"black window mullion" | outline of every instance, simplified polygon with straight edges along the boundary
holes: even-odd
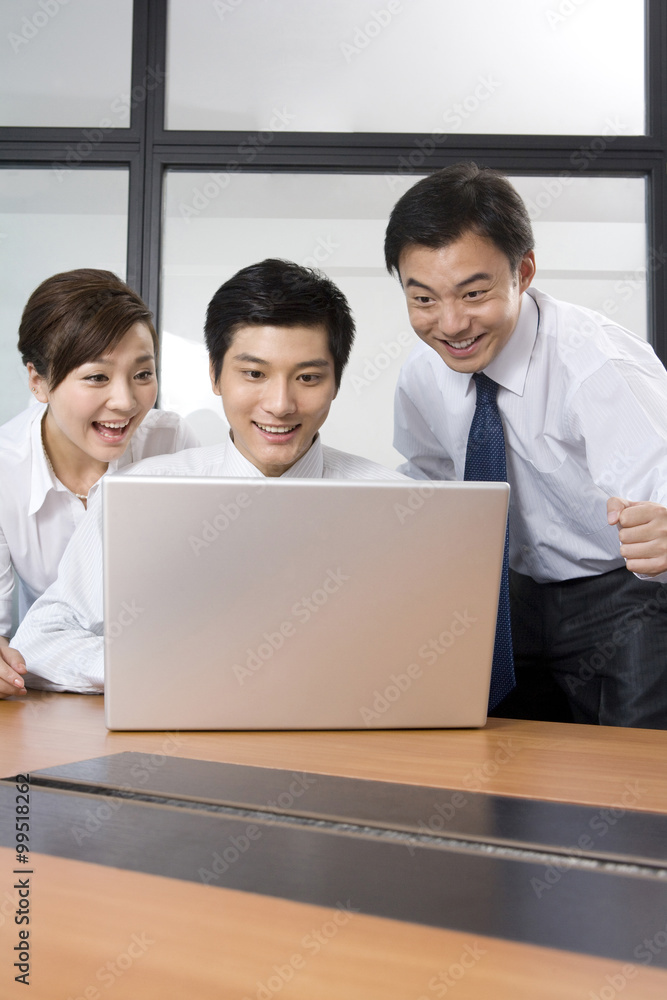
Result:
[[[165,168],[202,170],[397,173],[417,176],[468,157],[511,174],[550,174],[566,171],[581,176],[646,175],[649,183],[648,217],[650,322],[653,342],[662,360],[667,362],[667,312],[662,255],[667,237],[664,216],[667,205],[667,177],[664,166],[667,149],[667,89],[665,78],[667,11],[662,0],[646,0],[647,92],[647,136],[609,136],[601,149],[601,136],[451,135],[428,150],[429,135],[353,133],[277,133],[272,142],[256,145],[253,157],[238,151],[253,133],[235,132],[166,131],[164,127],[168,0],[134,0],[132,71],[133,111],[130,129],[106,133],[85,160],[85,166],[124,163],[130,167],[128,235],[128,281],[139,290],[159,319],[160,248],[162,233],[162,181]],[[0,128],[0,163],[43,166],[64,159],[69,151],[84,140],[84,129]],[[145,88],[145,99],[135,100]]]
[[[127,276],[128,284],[142,295],[143,269],[143,248],[146,234],[143,217],[143,206],[145,195],[145,165],[146,153],[145,142],[147,109],[150,93],[146,86],[151,82],[147,77],[148,57],[148,15],[147,0],[134,0],[133,9],[132,59],[131,66],[131,88],[132,96],[131,125],[138,144],[130,165],[128,216]]]
[[[647,73],[646,82],[648,111],[647,118],[647,130],[660,149],[660,156],[649,176],[648,207],[647,258],[649,298],[649,324],[651,332],[651,341],[660,359],[667,365],[667,294],[665,278],[667,271],[667,224],[665,216],[667,208],[667,10],[661,0],[646,0],[646,53]]]
[[[154,313],[157,330],[160,330],[160,271],[163,216],[162,202],[163,165],[156,153],[156,143],[164,133],[165,85],[167,66],[167,0],[143,0],[147,5],[147,63],[162,80],[151,93],[146,105],[144,195],[142,218],[145,233],[142,260],[142,296]]]

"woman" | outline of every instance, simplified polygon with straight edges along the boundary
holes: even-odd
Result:
[[[19,619],[56,578],[58,565],[68,542],[105,474],[149,456],[174,452],[197,444],[196,438],[176,414],[153,409],[157,394],[156,365],[158,343],[150,312],[139,296],[110,271],[80,269],[55,275],[42,283],[29,298],[21,318],[18,347],[28,371],[29,386],[37,402],[0,428],[0,697],[24,693],[22,657],[8,646],[15,574],[18,581]]]

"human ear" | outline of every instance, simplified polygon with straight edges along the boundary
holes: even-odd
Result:
[[[49,399],[48,392],[48,385],[46,379],[40,375],[32,362],[27,362],[27,367],[29,378],[29,386],[30,390],[34,395],[37,400],[43,403],[48,403]]]
[[[534,252],[532,250],[525,254],[520,262],[518,270],[519,282],[519,289],[521,293],[529,287],[532,282],[536,272],[536,265]]]

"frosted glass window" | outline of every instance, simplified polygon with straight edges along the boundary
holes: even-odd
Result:
[[[324,270],[346,293],[357,321],[357,337],[352,356],[323,432],[325,442],[394,467],[401,459],[392,446],[394,389],[400,367],[417,340],[408,323],[404,296],[398,282],[386,274],[383,256],[384,231],[394,201],[418,178],[391,176],[196,173],[175,171],[167,173],[161,286],[162,298],[161,406],[186,416],[205,443],[221,440],[226,431],[220,399],[211,392],[203,333],[206,306],[216,289],[239,268],[273,255]],[[644,181],[640,179],[516,178],[515,183],[535,217],[538,270],[536,285],[545,291],[607,313],[639,334],[646,335],[646,235]]]
[[[645,132],[644,0],[482,0],[462,4],[437,0],[338,0],[328,3],[292,0],[168,0],[167,129],[295,131],[431,133],[440,145],[446,134],[528,134],[637,135]]]
[[[646,182],[643,178],[624,178],[576,177],[564,172],[556,177],[513,177],[512,182],[526,203],[532,221],[536,244],[537,275],[534,283],[542,290],[555,297],[582,305],[602,313],[647,340],[647,271],[655,270],[655,262],[647,258]]]
[[[129,178],[126,169],[92,170],[11,169],[0,169],[0,422],[4,422],[26,406],[31,396],[27,388],[27,375],[16,347],[21,314],[28,297],[41,281],[53,274],[78,267],[92,267],[110,270],[124,278],[126,274],[128,191]]]
[[[0,63],[0,126],[84,127],[96,129],[103,133],[129,126],[131,106],[143,100],[139,91],[131,92],[132,0],[86,0],[82,2],[67,0],[13,0],[0,4],[0,36],[3,40],[3,54]],[[149,77],[143,85],[150,85],[153,78]]]

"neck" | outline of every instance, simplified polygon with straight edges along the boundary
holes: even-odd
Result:
[[[91,488],[108,469],[108,464],[100,461],[88,455],[72,443],[49,418],[48,408],[42,420],[42,442],[53,471],[58,480],[73,493],[86,496]]]

